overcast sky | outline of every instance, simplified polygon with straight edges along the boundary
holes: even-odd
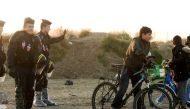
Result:
[[[190,1],[186,0],[1,0],[0,13],[0,19],[6,21],[4,32],[13,32],[17,30],[22,29],[23,23],[23,19],[26,17],[30,17],[36,19],[35,29],[39,31],[40,23],[42,18],[47,19],[53,22],[52,28],[60,27],[78,30],[82,28],[88,28],[94,31],[106,32],[111,31],[126,31],[132,34],[132,35],[139,30],[140,27],[145,26],[150,26],[155,33],[154,35],[155,39],[160,40],[171,39],[176,33],[185,37],[190,34]]]

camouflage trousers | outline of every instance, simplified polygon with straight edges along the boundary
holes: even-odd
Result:
[[[29,71],[18,71],[16,74],[15,80],[16,86],[16,97],[15,95],[16,101],[16,109],[31,109],[32,107],[34,95],[34,89],[35,75],[33,71],[31,70],[27,70]]]

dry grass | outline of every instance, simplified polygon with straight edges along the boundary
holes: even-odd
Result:
[[[79,38],[84,38],[85,37],[90,36],[91,33],[90,29],[82,29],[79,34]]]

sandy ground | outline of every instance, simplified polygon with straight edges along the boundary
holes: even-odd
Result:
[[[91,108],[90,104],[91,100],[91,96],[94,88],[97,84],[97,80],[85,79],[84,81],[83,79],[73,80],[74,81],[74,85],[72,86],[65,86],[64,84],[66,80],[61,80],[55,79],[57,80],[50,80],[49,83],[49,92],[51,99],[59,104],[59,106],[51,107],[45,107],[48,109],[89,109]],[[0,84],[1,90],[1,92],[6,92],[9,98],[9,104],[7,105],[8,109],[15,109],[15,101],[14,94],[15,96],[14,89],[14,81],[13,79],[9,79],[2,83]],[[34,107],[33,109],[44,109],[42,108],[38,108]],[[89,84],[91,85],[88,85]]]
[[[91,109],[91,97],[94,89],[97,85],[98,83],[98,79],[76,79],[72,81],[74,81],[74,85],[72,86],[65,86],[64,84],[66,80],[67,79],[54,79],[49,81],[49,92],[51,99],[59,104],[59,106],[49,107],[41,108],[33,107],[33,109]],[[10,78],[8,78],[5,82],[0,84],[0,88],[1,90],[0,92],[4,92],[7,93],[9,101],[8,106],[7,104],[7,109],[15,109],[15,101],[14,94],[15,96],[14,88],[15,88],[14,84],[14,80]],[[133,103],[128,103],[129,105]]]
[[[49,82],[49,93],[51,100],[52,100],[58,103],[58,106],[48,107],[34,107],[31,109],[92,109],[91,104],[91,99],[93,91],[100,81],[97,79],[73,79],[74,85],[72,86],[67,86],[66,87],[65,82],[67,79],[50,79]],[[9,103],[5,106],[7,106],[7,109],[15,109],[15,91],[14,93],[15,88],[14,81],[12,78],[8,78],[5,82],[1,83],[0,84],[0,92],[3,92],[7,94],[8,96]],[[125,106],[121,109],[132,109],[133,99],[133,97],[130,97],[127,102]],[[129,89],[131,89],[131,85],[130,84]],[[108,109],[112,109],[110,108],[105,108]],[[145,86],[144,84],[143,87]]]
[[[48,107],[34,107],[31,109],[92,109],[91,104],[91,100],[92,94],[95,88],[98,84],[100,82],[99,79],[73,79],[74,85],[72,86],[67,86],[66,87],[65,82],[67,79],[50,79],[49,82],[49,93],[51,100],[56,101],[54,102],[58,103],[58,106]],[[10,78],[6,78],[6,81],[2,83],[0,83],[0,92],[3,92],[7,94],[9,103],[5,105],[8,107],[5,109],[15,109],[15,88],[14,81],[13,79],[9,77]],[[127,103],[123,109],[132,109],[133,99],[133,97],[130,97],[130,99],[128,99]],[[128,89],[131,89],[131,85],[130,84]],[[141,86],[143,87],[147,86],[145,85]],[[110,108],[105,108],[108,109],[112,109]],[[1,107],[0,105],[0,109],[2,109]]]

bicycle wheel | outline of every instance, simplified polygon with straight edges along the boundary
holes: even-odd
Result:
[[[109,82],[104,82],[100,84],[95,88],[95,89],[92,96],[92,109],[109,109],[111,108],[111,104],[113,100],[115,97],[117,90],[114,84],[113,84]]]
[[[140,91],[136,96],[134,100],[133,107],[133,109],[172,109],[172,102],[170,97],[167,92],[166,92],[162,89],[158,87],[153,87],[151,86],[150,88],[146,88]],[[156,103],[157,99],[160,95],[164,95],[165,96],[161,103],[157,103],[157,101]]]
[[[153,84],[152,86],[161,88],[166,92],[167,92],[170,97],[172,102],[172,106],[175,108],[176,107],[178,103],[178,99],[177,95],[173,89],[169,86],[167,85],[162,84],[164,83],[155,83],[157,84]],[[164,96],[165,97],[164,95],[161,95],[157,98],[157,102],[161,102]]]

